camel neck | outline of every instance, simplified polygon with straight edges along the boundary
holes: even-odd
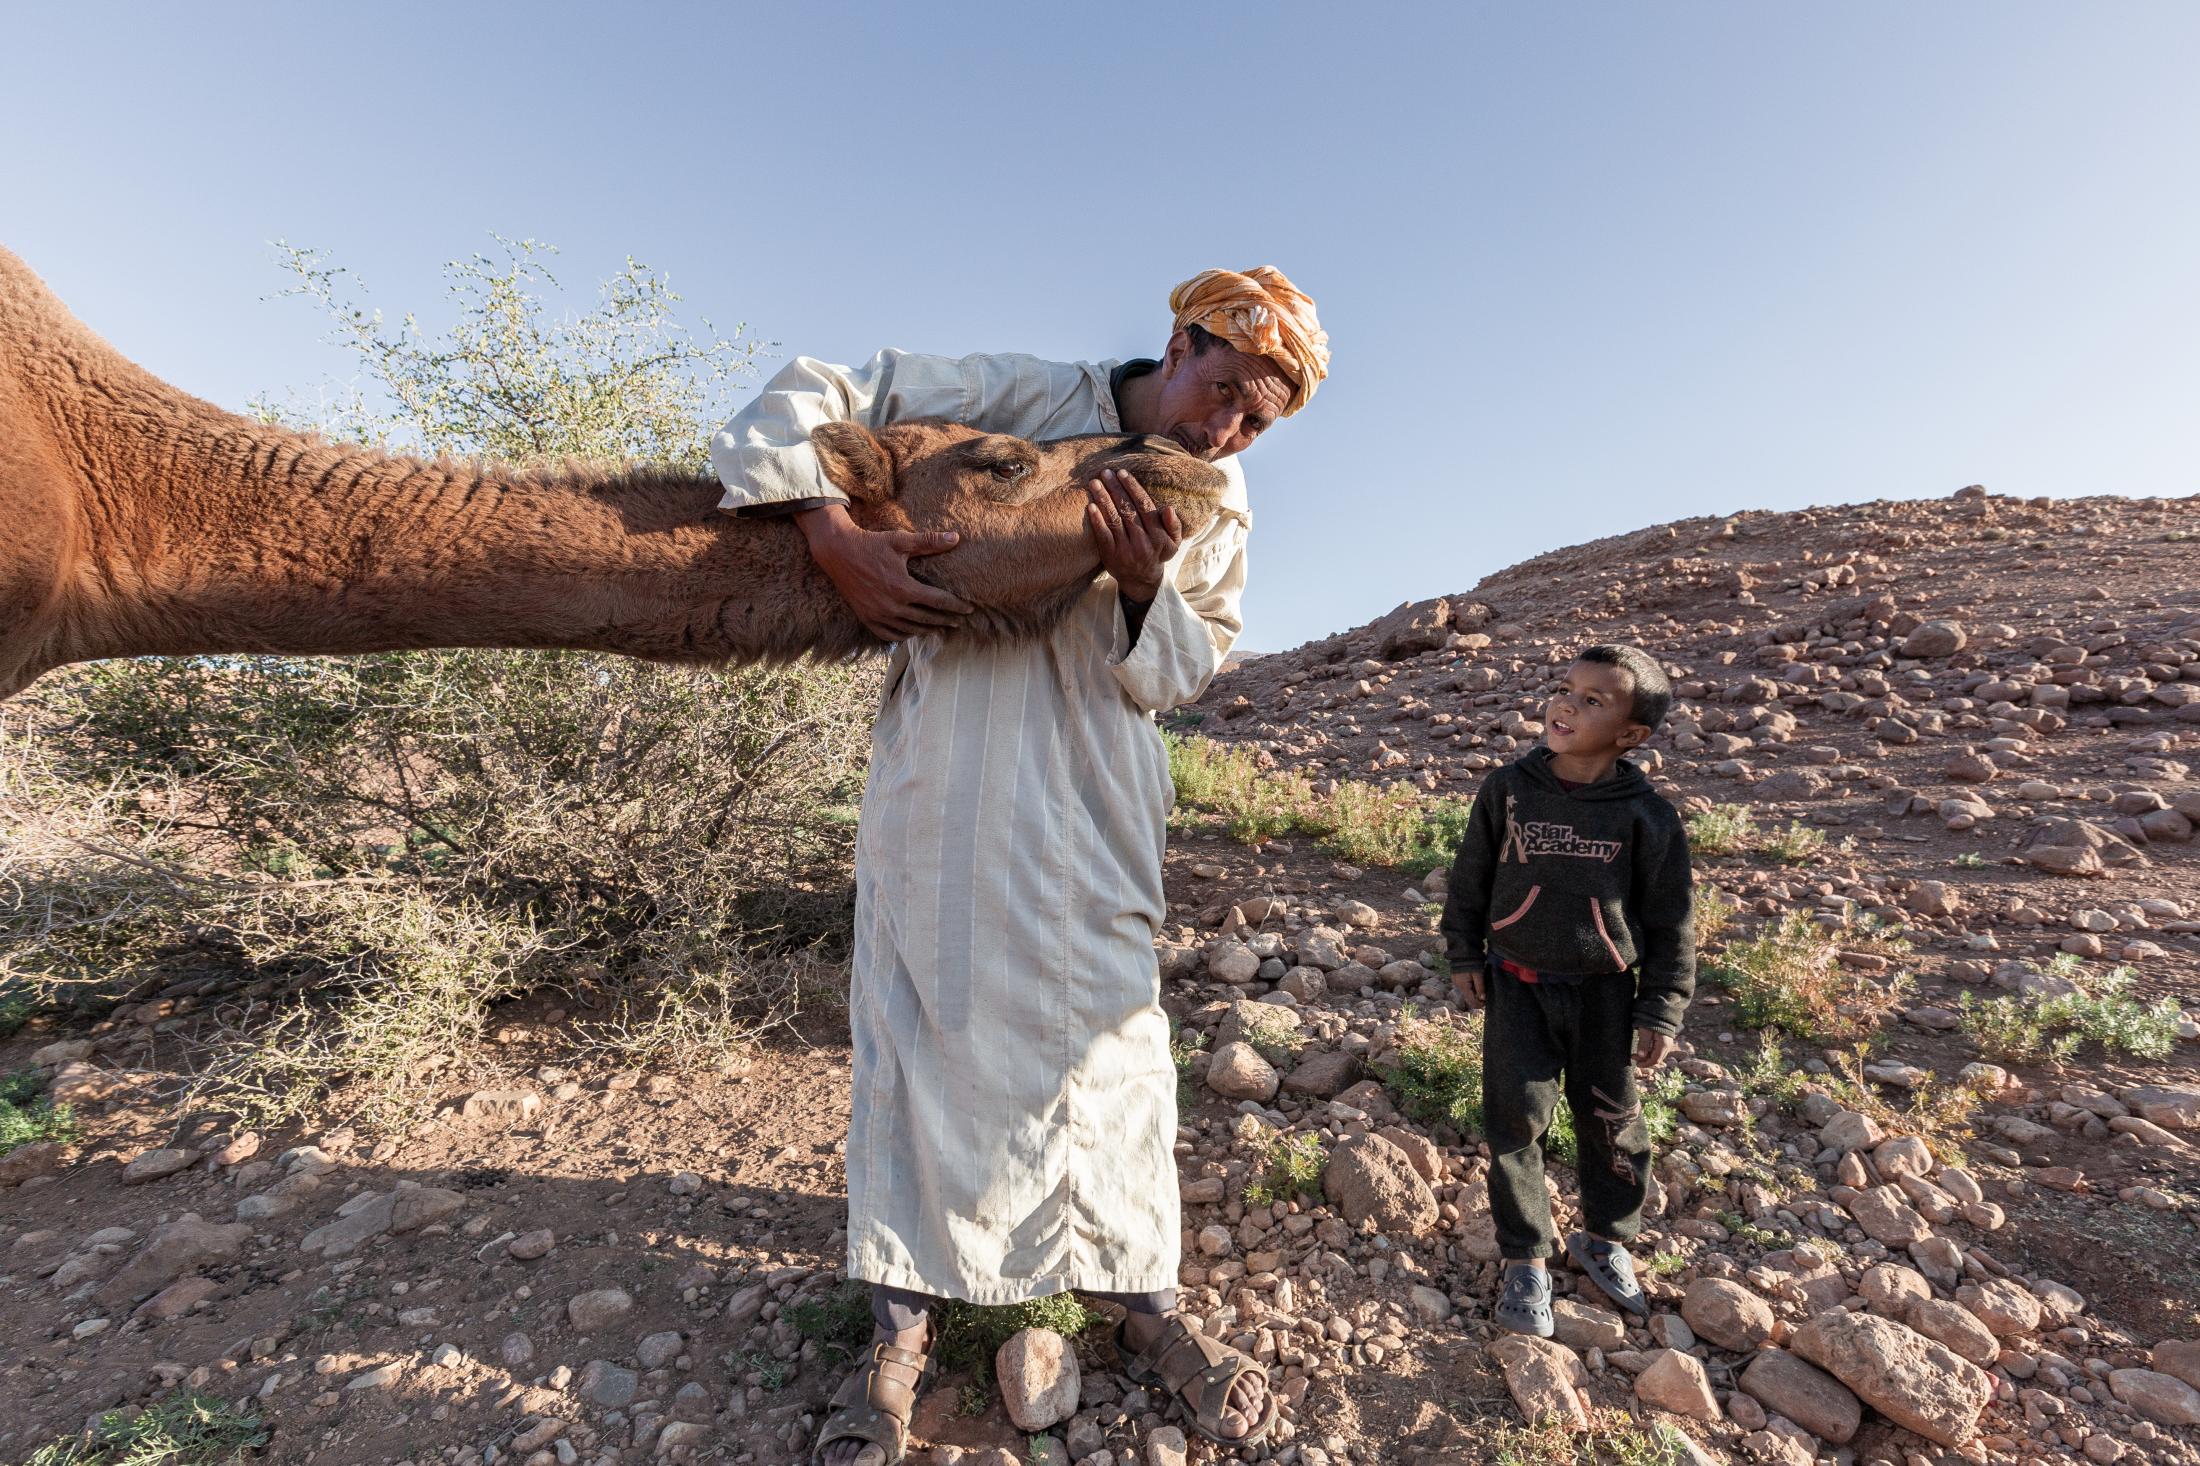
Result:
[[[525,472],[467,463],[400,458],[264,426],[194,402],[184,417],[112,437],[122,461],[108,465],[86,538],[108,548],[75,584],[71,658],[215,651],[318,654],[458,646],[587,648],[669,660],[768,659],[854,650],[862,632],[812,565],[792,524],[737,521],[719,511],[716,481],[671,470],[576,467]]]

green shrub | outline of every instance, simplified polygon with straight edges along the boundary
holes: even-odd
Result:
[[[988,1385],[992,1381],[995,1355],[1011,1336],[1028,1328],[1046,1328],[1071,1339],[1106,1322],[1105,1316],[1086,1308],[1072,1293],[1063,1293],[1018,1304],[991,1307],[951,1301],[935,1307],[933,1317],[938,1332],[934,1352],[943,1370],[973,1369]]]
[[[30,1454],[25,1466],[224,1466],[249,1460],[253,1451],[269,1439],[258,1416],[241,1412],[214,1395],[192,1391],[176,1393],[134,1414],[119,1409],[102,1414],[82,1437],[53,1442]]]
[[[1720,888],[1706,881],[1698,881],[1692,889],[1692,926],[1697,957],[1700,963],[1718,948],[1735,917],[1737,906]]]
[[[1792,820],[1784,830],[1766,838],[1760,847],[1767,854],[1784,864],[1801,866],[1808,864],[1817,858],[1826,843],[1823,831]]]
[[[1265,1146],[1259,1174],[1245,1187],[1245,1200],[1252,1205],[1263,1206],[1301,1196],[1320,1196],[1327,1152],[1318,1135],[1303,1133],[1295,1135],[1276,1135]]]
[[[1804,910],[1790,911],[1747,941],[1729,942],[1710,975],[1731,994],[1742,1022],[1753,1028],[1774,1028],[1801,1039],[1840,1041],[1873,1032],[1902,999],[1907,980],[1878,981],[1839,962],[1843,941]],[[1884,947],[1897,945],[1877,932],[1860,932],[1850,945],[1869,943]]]
[[[870,1284],[848,1279],[826,1294],[804,1300],[787,1309],[786,1317],[802,1339],[817,1343],[831,1362],[845,1363],[865,1351],[874,1329]]]
[[[1721,804],[1688,816],[1685,823],[1688,842],[1693,854],[1706,857],[1719,857],[1741,853],[1751,848],[1755,835],[1753,813],[1747,805]]]
[[[23,1145],[44,1141],[73,1141],[80,1133],[72,1108],[66,1105],[56,1106],[40,1095],[44,1082],[35,1071],[22,1070],[0,1078],[0,1157]]]
[[[1193,735],[1165,731],[1180,828],[1192,824],[1195,816],[1234,839],[1253,844],[1295,833],[1311,837],[1330,853],[1354,864],[1395,868],[1419,875],[1449,863],[1466,827],[1472,805],[1457,800],[1428,800],[1402,787],[1381,788],[1356,780],[1340,781],[1334,794],[1322,796],[1302,773],[1264,770],[1257,753]]]
[[[1462,1015],[1444,1014],[1432,1019],[1407,1018],[1401,1022],[1394,1060],[1378,1074],[1401,1113],[1423,1125],[1450,1124],[1463,1135],[1479,1135],[1482,1129],[1482,1051],[1483,1015],[1479,1012]]]
[[[2091,990],[2040,998],[2009,995],[1980,1001],[1965,993],[1960,1000],[1962,1030],[1989,1057],[2005,1062],[2040,1060],[2059,1063],[2090,1041],[2108,1053],[2155,1061],[2167,1058],[2175,1049],[2180,1011],[2174,1000],[2165,997],[2147,1005],[2129,994],[2135,978],[2129,967],[2118,967],[2094,981]]]

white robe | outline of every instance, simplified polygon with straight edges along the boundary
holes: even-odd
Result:
[[[851,1277],[983,1304],[1011,1303],[1070,1289],[1138,1293],[1176,1286],[1180,1251],[1175,1086],[1152,941],[1166,912],[1160,871],[1172,787],[1153,715],[1201,695],[1239,631],[1248,519],[1242,474],[1226,459],[1232,510],[1182,546],[1133,646],[1114,582],[1103,575],[1046,640],[980,649],[930,637],[897,648],[878,718],[859,832],[852,992],[853,1094],[847,1153]],[[1061,364],[1013,354],[947,359],[886,351],[858,370],[797,358],[712,439],[728,510],[787,498],[844,497],[824,479],[806,436],[819,422],[938,416],[1032,439],[1121,430],[1107,364]]]

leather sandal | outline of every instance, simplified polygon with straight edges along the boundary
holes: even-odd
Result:
[[[823,1423],[810,1456],[812,1466],[819,1466],[828,1446],[849,1442],[874,1445],[886,1454],[885,1466],[897,1466],[906,1456],[910,1425],[918,1398],[934,1371],[929,1353],[918,1353],[883,1342],[874,1342],[862,1363],[845,1378],[829,1402],[835,1408]],[[901,1373],[890,1378],[889,1368]]]
[[[1123,1325],[1118,1325],[1114,1340],[1126,1374],[1141,1386],[1164,1388],[1186,1409],[1199,1436],[1227,1447],[1259,1443],[1272,1432],[1279,1417],[1279,1403],[1273,1388],[1264,1394],[1264,1413],[1243,1436],[1225,1433],[1222,1416],[1233,1384],[1248,1371],[1261,1371],[1261,1366],[1248,1355],[1194,1329],[1179,1315],[1169,1315],[1151,1353],[1136,1353],[1128,1345]]]

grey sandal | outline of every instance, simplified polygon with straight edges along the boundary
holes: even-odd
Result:
[[[1647,1317],[1650,1312],[1649,1300],[1636,1277],[1631,1255],[1620,1245],[1580,1231],[1568,1234],[1565,1245],[1568,1256],[1612,1303],[1635,1317]]]
[[[1137,1385],[1162,1388],[1184,1406],[1197,1433],[1208,1440],[1228,1447],[1259,1443],[1271,1433],[1281,1415],[1275,1390],[1265,1392],[1263,1413],[1246,1434],[1234,1436],[1224,1433],[1222,1417],[1232,1386],[1245,1373],[1262,1369],[1251,1357],[1192,1328],[1180,1315],[1170,1314],[1161,1337],[1150,1354],[1135,1353],[1128,1344],[1122,1324],[1116,1328],[1115,1343],[1126,1373]]]
[[[1549,1339],[1556,1332],[1552,1309],[1553,1288],[1548,1269],[1525,1262],[1510,1262],[1505,1265],[1500,1298],[1492,1313],[1493,1321],[1507,1331]]]
[[[929,1354],[910,1351],[876,1341],[860,1366],[848,1374],[829,1403],[835,1408],[821,1427],[810,1457],[813,1466],[819,1466],[828,1446],[847,1442],[874,1445],[886,1454],[885,1466],[898,1466],[906,1457],[910,1424],[918,1397],[934,1372]],[[887,1370],[892,1367],[913,1377],[889,1377]]]

